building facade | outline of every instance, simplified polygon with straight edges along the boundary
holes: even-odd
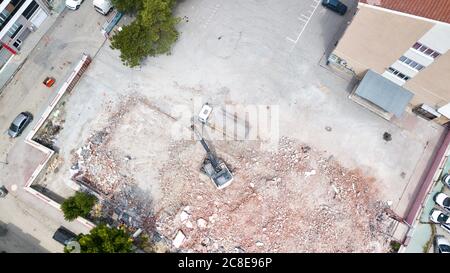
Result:
[[[351,23],[329,58],[329,62],[343,70],[361,79],[371,70],[413,94],[407,106],[418,114],[428,119],[432,119],[441,124],[447,124],[450,120],[450,1],[444,0],[407,0],[403,1],[387,0],[363,0],[359,2],[357,11]]]
[[[40,0],[0,0],[0,67],[3,67],[7,63],[10,58],[19,53],[22,45],[29,34],[37,29],[47,17],[50,13],[49,7],[46,1]]]

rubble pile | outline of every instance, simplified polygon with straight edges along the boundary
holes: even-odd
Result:
[[[58,109],[53,112],[47,119],[41,128],[37,132],[33,140],[47,147],[47,148],[55,150],[56,149],[55,144],[57,140],[58,135],[63,128],[65,121],[65,117],[64,119],[65,114],[64,107],[65,103],[63,102],[58,105]]]
[[[217,190],[208,179],[203,179],[195,170],[199,165],[192,160],[195,149],[185,142],[172,146],[172,153],[177,155],[168,165],[180,166],[180,171],[175,171],[171,168],[164,169],[161,181],[163,191],[162,206],[166,210],[157,217],[156,225],[158,232],[173,240],[181,230],[185,237],[182,243],[179,235],[174,250],[201,252],[379,252],[386,251],[388,244],[387,229],[392,220],[383,213],[384,203],[378,200],[375,179],[365,176],[358,170],[347,170],[331,157],[326,158],[321,153],[287,138],[282,138],[277,152],[269,152],[245,148],[245,143],[235,143],[231,145],[240,145],[242,152],[238,155],[221,154],[227,162],[234,167],[233,171],[235,179],[231,185],[223,190]],[[227,151],[226,147],[215,145],[222,151]]]
[[[117,106],[111,104],[106,107],[110,115],[107,121],[107,126],[98,131],[94,132],[88,139],[86,144],[72,154],[73,158],[72,173],[73,177],[81,177],[83,182],[100,194],[104,200],[102,208],[106,214],[112,215],[114,213],[121,215],[125,215],[123,218],[131,227],[143,225],[147,218],[151,217],[152,207],[150,195],[144,193],[137,187],[136,182],[133,177],[128,174],[127,167],[127,162],[130,158],[116,150],[111,148],[110,143],[115,130],[128,112],[140,102],[142,98],[131,96],[125,99]]]
[[[382,202],[375,179],[367,176],[359,170],[350,170],[343,167],[331,156],[325,156],[325,153],[286,137],[281,138],[277,151],[262,150],[259,141],[216,141],[211,144],[233,173],[234,179],[230,186],[219,191],[207,176],[200,172],[201,165],[206,155],[199,142],[192,140],[148,139],[152,145],[163,145],[157,141],[167,141],[169,149],[163,163],[158,162],[159,181],[154,179],[147,183],[158,183],[160,198],[152,204],[151,194],[141,189],[136,182],[137,175],[127,162],[133,157],[113,148],[111,141],[128,112],[139,104],[151,107],[146,100],[135,96],[129,96],[118,105],[109,107],[110,116],[105,127],[90,136],[86,144],[73,154],[73,172],[83,176],[90,186],[100,192],[111,203],[110,210],[119,209],[131,217],[150,234],[154,229],[163,237],[172,241],[171,251],[194,252],[382,252],[388,250],[389,230],[393,220],[383,212],[386,205]],[[149,161],[147,167],[152,168],[156,165]],[[144,149],[148,143],[142,143]]]

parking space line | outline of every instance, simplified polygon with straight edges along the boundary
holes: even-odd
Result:
[[[287,40],[292,42],[295,43],[297,42],[289,37],[286,37]]]
[[[305,18],[307,21],[309,18],[309,17],[303,14],[300,15]]]
[[[320,0],[313,0],[313,3],[316,3],[311,5],[312,8],[313,6],[313,10],[307,10],[306,13],[309,13],[309,16],[305,15],[306,14],[301,14],[300,17],[296,17],[304,23],[296,39],[295,40],[289,37],[286,37],[286,39],[294,44],[291,50],[293,50],[307,26],[310,20],[311,19],[320,3]]]

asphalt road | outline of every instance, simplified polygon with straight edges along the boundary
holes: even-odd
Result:
[[[96,12],[90,3],[85,2],[78,11],[64,10],[30,54],[24,65],[0,96],[0,161],[0,183],[6,186],[10,192],[6,198],[0,200],[0,222],[1,226],[0,245],[0,250],[8,252],[61,252],[63,247],[52,239],[53,234],[59,226],[63,225],[76,233],[87,233],[89,228],[76,221],[69,223],[63,219],[61,212],[46,204],[41,200],[26,192],[23,188],[27,180],[42,158],[42,154],[24,142],[24,138],[55,95],[57,90],[61,86],[81,57],[84,52],[93,55],[101,48],[105,39],[99,30],[105,21],[105,17]],[[7,128],[16,115],[23,111],[28,111],[34,114],[35,119],[18,139],[10,139],[6,134]],[[56,78],[56,84],[51,88],[45,87],[42,83],[43,79],[50,75]]]

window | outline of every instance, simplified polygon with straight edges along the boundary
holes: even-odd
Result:
[[[399,59],[400,62],[402,62],[412,68],[418,71],[419,71],[424,68],[424,66],[404,56],[401,56]]]
[[[437,58],[439,55],[440,57],[440,53],[420,43],[416,42],[413,46],[412,48],[421,52],[424,54],[433,58]]]
[[[409,77],[395,69],[391,67],[390,68],[389,66],[388,71],[391,73],[401,79],[405,81],[409,80],[411,78]]]
[[[30,18],[38,8],[40,6],[34,1],[33,0],[27,8],[26,8],[22,14],[26,19],[30,19]]]
[[[22,28],[23,27],[22,25],[17,23],[16,21],[11,27],[8,32],[9,36],[12,38],[14,38],[17,34]]]

